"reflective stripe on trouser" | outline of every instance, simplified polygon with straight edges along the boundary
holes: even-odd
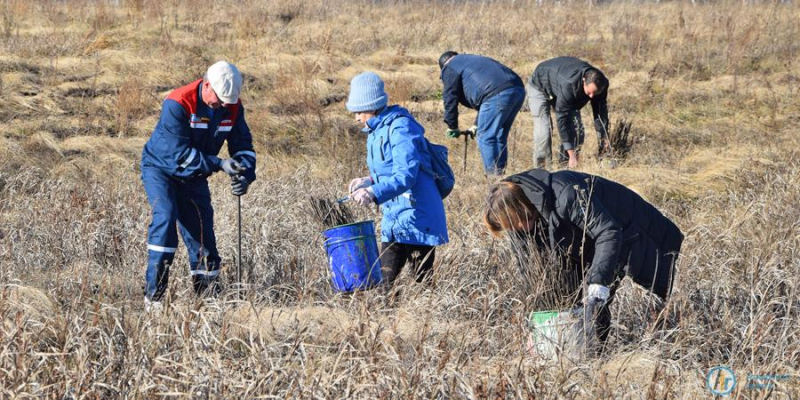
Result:
[[[515,118],[524,103],[525,93],[523,87],[512,87],[501,91],[485,101],[481,104],[478,116],[478,135],[477,140],[486,174],[498,175],[502,174],[506,167],[508,154],[507,146],[509,133]]]
[[[217,251],[215,237],[213,230],[213,211],[207,180],[181,182],[170,177],[159,170],[151,168],[142,168],[142,179],[152,211],[152,219],[148,233],[148,264],[146,274],[145,296],[153,300],[159,300],[167,288],[169,275],[169,268],[172,263],[178,242],[177,237],[176,222],[188,251],[192,275],[215,280],[219,273],[220,258]]]

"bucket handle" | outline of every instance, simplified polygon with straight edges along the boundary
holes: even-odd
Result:
[[[326,248],[330,246],[347,242],[354,240],[362,239],[367,238],[374,238],[377,236],[375,235],[360,235],[362,236],[357,236],[345,239],[342,239],[331,242],[330,239],[326,240],[325,243]]]

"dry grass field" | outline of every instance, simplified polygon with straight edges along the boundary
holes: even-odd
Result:
[[[708,398],[705,373],[717,364],[731,366],[738,379],[733,398],[800,398],[800,63],[800,9],[792,3],[614,2],[594,5],[583,2],[489,1],[157,0],[0,0],[0,327],[0,399],[155,398]],[[492,56],[527,78],[539,61],[562,54],[585,58],[609,74],[611,124],[624,117],[633,122],[631,153],[614,167],[593,157],[597,144],[593,132],[588,133],[582,169],[628,184],[675,221],[686,235],[667,329],[655,330],[648,322],[646,292],[626,281],[616,299],[610,351],[596,359],[540,363],[525,356],[525,317],[539,294],[523,289],[507,243],[488,236],[480,220],[486,186],[475,144],[470,144],[467,172],[462,172],[463,142],[445,138],[437,57],[446,49]],[[168,91],[197,78],[218,58],[236,63],[245,76],[244,101],[259,153],[258,178],[243,201],[243,263],[248,286],[243,299],[229,292],[218,300],[197,301],[191,291],[184,245],[180,244],[166,311],[161,315],[144,314],[142,293],[149,209],[139,176],[139,159]],[[393,300],[376,290],[345,297],[331,291],[320,228],[306,209],[308,196],[343,196],[349,178],[365,175],[365,140],[344,107],[350,77],[364,70],[374,70],[385,78],[391,102],[408,107],[425,126],[430,140],[449,145],[459,184],[446,202],[451,242],[439,250],[433,285],[415,285],[407,274],[400,280],[403,296]],[[228,282],[234,276],[236,249],[236,203],[223,176],[211,177],[218,241]],[[532,121],[528,110],[521,111],[512,130],[509,173],[531,168]],[[789,375],[756,388],[748,375]],[[360,218],[380,219],[376,211],[360,209]],[[469,127],[475,112],[464,112],[461,124]]]

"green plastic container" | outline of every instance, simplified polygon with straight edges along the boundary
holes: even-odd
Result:
[[[535,311],[530,313],[529,320],[529,325],[531,332],[528,344],[528,349],[531,355],[546,358],[554,358],[557,354],[557,346],[559,342],[559,328],[564,326],[567,322],[563,321],[563,316],[560,317],[561,312],[550,310],[552,311]]]
[[[561,354],[571,359],[581,359],[586,352],[587,347],[593,345],[594,335],[594,326],[583,315],[583,307],[575,309],[564,311],[539,311],[531,312],[528,319],[528,323],[531,330],[528,342],[528,351],[533,356],[548,359],[557,359]]]

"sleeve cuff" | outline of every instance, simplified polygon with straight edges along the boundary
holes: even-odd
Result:
[[[607,124],[603,124],[601,120],[596,120],[595,123],[595,130],[598,136],[599,137],[603,138],[607,137],[607,129],[604,127],[608,125]]]
[[[588,279],[587,284],[595,284],[604,286],[609,287],[613,281],[613,276],[612,278],[609,282],[605,282],[605,280],[601,273],[595,273]]]
[[[221,170],[222,169],[221,164],[222,164],[222,160],[218,157],[214,156],[210,156],[209,158],[214,166],[214,171],[212,172],[217,172]]]
[[[382,198],[384,194],[384,183],[376,183],[366,189],[373,195],[375,200],[376,204],[381,204],[387,200]]]
[[[562,146],[565,151],[568,150],[573,150],[574,148],[573,144],[570,142],[562,142]]]

